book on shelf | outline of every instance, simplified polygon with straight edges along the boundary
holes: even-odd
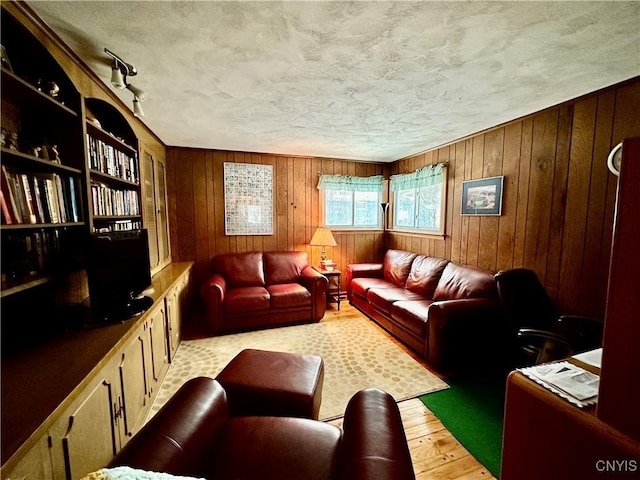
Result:
[[[100,216],[133,215],[139,215],[140,212],[138,192],[134,190],[120,189],[112,188],[104,184],[93,182],[91,185],[93,214]]]
[[[137,168],[137,159],[135,153],[126,153],[110,144],[98,139],[87,132],[87,142],[90,168],[112,176],[117,177],[135,183],[139,183],[139,178]]]
[[[3,214],[6,218],[5,224],[37,224],[78,222],[80,218],[80,212],[78,207],[76,178],[63,176],[56,173],[38,173],[32,174],[22,173],[8,169],[2,166],[2,192],[7,209]]]
[[[3,165],[1,169],[1,189],[3,193],[5,200],[8,205],[9,215],[11,222],[6,223],[22,223],[22,219],[21,214],[16,204],[16,201],[14,197],[14,188],[9,182],[8,174],[4,165]]]
[[[8,206],[5,200],[4,194],[2,190],[0,190],[0,206],[2,211],[2,215],[3,223],[6,224],[12,224],[13,222]]]
[[[47,218],[49,217],[45,216],[44,209],[41,192],[40,191],[40,183],[37,177],[34,176],[32,179],[32,183],[33,191],[35,199],[36,207],[36,211],[38,219],[38,223],[49,223]]]
[[[35,205],[31,191],[27,174],[19,174],[19,180],[21,183],[22,195],[24,199],[25,211],[25,223],[36,224],[37,222],[37,218],[35,212]]]

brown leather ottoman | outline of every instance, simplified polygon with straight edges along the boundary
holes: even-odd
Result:
[[[324,374],[323,358],[317,356],[248,349],[244,349],[220,372],[216,379],[226,390],[231,416],[266,416],[295,417],[317,419],[320,407]]]

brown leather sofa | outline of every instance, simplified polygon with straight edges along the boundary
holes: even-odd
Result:
[[[219,255],[213,258],[211,263],[213,274],[201,289],[201,296],[207,307],[206,319],[212,332],[218,333],[276,326],[295,323],[319,321],[324,315],[326,307],[326,290],[328,282],[326,278],[309,266],[307,252],[286,251],[288,252],[255,252]]]
[[[508,330],[498,297],[495,282],[491,273],[474,267],[458,265],[445,259],[435,258],[399,250],[388,250],[382,263],[351,264],[346,267],[346,288],[349,302],[380,324],[397,338],[417,352],[430,364],[440,370],[465,366],[471,362],[500,360],[504,355]]]
[[[125,446],[110,463],[109,467],[126,466],[145,470],[210,479],[315,480],[327,479],[372,480],[415,479],[406,438],[397,405],[391,396],[377,389],[366,389],[355,394],[347,405],[342,429],[329,424],[305,418],[260,416],[242,417],[230,417],[226,392],[217,381],[209,378],[200,377],[188,381],[169,401]]]

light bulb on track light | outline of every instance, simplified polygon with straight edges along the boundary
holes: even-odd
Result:
[[[140,118],[144,116],[144,113],[141,107],[140,100],[137,96],[134,96],[133,104],[133,108],[134,116]]]
[[[125,84],[124,77],[116,62],[113,63],[112,69],[111,84],[116,88],[120,89],[124,89],[126,85]]]

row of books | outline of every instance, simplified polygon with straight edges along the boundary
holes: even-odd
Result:
[[[77,183],[78,179],[72,176],[61,176],[55,173],[44,173],[30,174],[8,169],[2,165],[1,177],[0,204],[3,222],[7,224],[48,224],[81,222],[81,207],[78,200],[79,187]]]
[[[61,259],[61,245],[64,234],[58,228],[37,230],[26,234],[7,234],[3,239],[2,251],[3,255],[2,268],[2,282],[11,283],[20,281],[26,278],[45,274],[48,270],[54,270]]]
[[[138,220],[129,219],[110,221],[108,225],[93,228],[96,233],[103,233],[117,231],[126,231],[139,229],[143,228],[142,222]]]
[[[136,183],[139,183],[139,174],[137,166],[137,159],[135,153],[130,154],[119,150],[107,143],[88,134],[87,135],[87,141],[88,147],[90,168],[112,176]]]
[[[92,183],[91,185],[93,212],[94,215],[106,216],[125,215],[140,215],[140,209],[138,192],[134,190],[129,190],[115,189],[106,185],[98,183]]]

